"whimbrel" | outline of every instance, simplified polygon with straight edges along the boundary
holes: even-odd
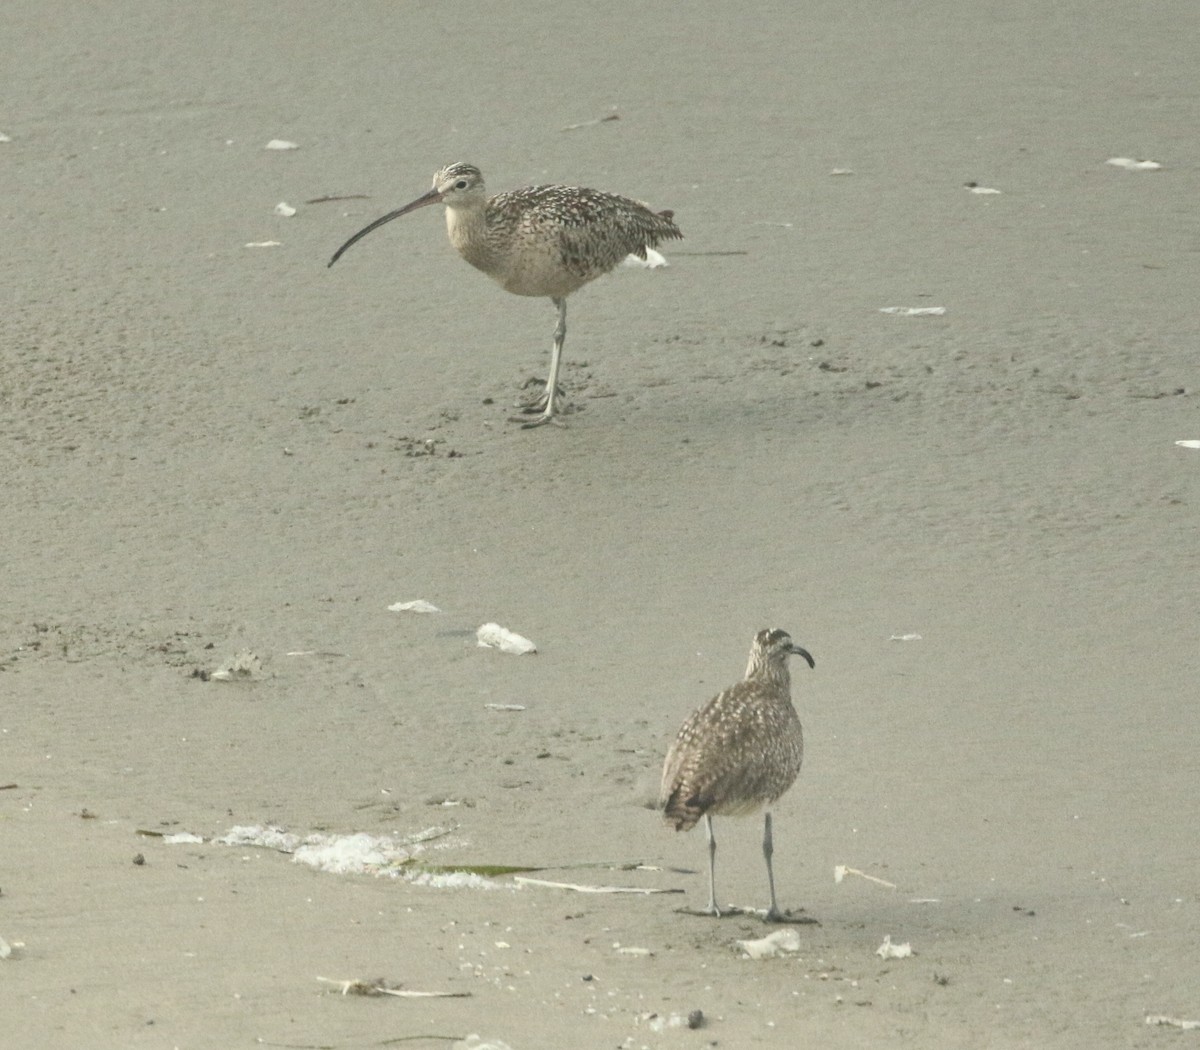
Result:
[[[706,913],[720,917],[715,888],[715,844],[712,815],[744,815],[766,806],[763,843],[770,893],[770,905],[765,917],[768,922],[784,918],[777,905],[772,865],[772,821],[769,807],[791,787],[799,773],[803,755],[802,727],[790,696],[789,654],[799,655],[815,668],[812,656],[781,629],[763,629],[755,635],[744,680],[717,694],[686,719],[667,755],[664,765],[659,806],[677,831],[688,831],[703,817],[708,840],[710,900]]]
[[[407,205],[378,218],[353,236],[336,251],[328,265],[332,266],[351,245],[389,221],[431,204],[445,203],[449,240],[465,260],[497,281],[505,290],[518,295],[550,298],[559,311],[545,393],[534,402],[521,406],[527,414],[541,414],[538,419],[524,423],[528,427],[555,421],[562,350],[566,333],[566,297],[590,281],[609,272],[630,254],[645,261],[647,251],[664,240],[682,237],[670,211],[655,212],[639,202],[621,196],[580,187],[553,185],[527,187],[487,197],[481,170],[469,163],[448,164],[434,175],[432,189]]]

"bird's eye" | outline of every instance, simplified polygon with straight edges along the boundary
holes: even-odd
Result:
[[[468,187],[468,183],[466,179],[458,179],[454,185],[454,188],[458,190],[464,190]]]

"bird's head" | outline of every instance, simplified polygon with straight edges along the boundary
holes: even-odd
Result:
[[[432,188],[414,201],[375,220],[351,237],[335,252],[327,266],[332,266],[346,250],[359,240],[388,222],[426,206],[444,202],[449,207],[468,207],[477,202],[486,202],[486,194],[482,175],[478,168],[468,163],[458,162],[443,167],[434,175]]]
[[[468,163],[457,162],[441,168],[434,176],[432,190],[425,196],[433,198],[427,203],[441,201],[452,207],[474,200],[486,197],[483,176],[478,168]]]
[[[815,662],[807,650],[795,644],[789,634],[781,629],[763,629],[756,634],[752,646],[747,674],[751,674],[760,668],[772,666],[785,667],[787,659],[791,654],[801,656],[811,668],[815,668]]]

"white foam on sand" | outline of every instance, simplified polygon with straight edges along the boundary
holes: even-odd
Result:
[[[414,850],[399,845],[389,837],[376,837],[362,832],[348,835],[313,836],[294,851],[293,860],[319,870],[335,874],[379,873],[390,865],[403,862],[411,858]]]
[[[271,825],[252,825],[250,826],[234,826],[225,835],[213,840],[215,843],[233,846],[248,846],[266,848],[292,854],[304,840],[300,836],[286,832],[282,829]]]
[[[366,874],[404,878],[416,885],[442,889],[478,889],[517,888],[470,872],[433,872],[407,868],[407,863],[426,850],[427,844],[446,835],[446,828],[431,827],[407,836],[377,836],[366,833],[336,834],[314,833],[302,836],[271,825],[244,825],[232,827],[225,835],[212,839],[213,843],[237,847],[264,848],[293,855],[293,861],[323,872],[340,875]],[[180,836],[179,841],[199,842],[204,841],[198,836]]]

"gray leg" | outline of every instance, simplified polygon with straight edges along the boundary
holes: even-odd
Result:
[[[706,913],[720,918],[721,913],[716,901],[715,880],[715,864],[716,844],[711,815],[705,814],[705,826],[708,844],[709,864],[710,901]]]
[[[536,420],[524,423],[525,428],[529,428],[551,423],[562,425],[555,417],[555,404],[558,391],[558,380],[561,364],[561,357],[566,334],[566,297],[552,299],[558,310],[558,321],[555,329],[549,375],[544,395],[538,403],[544,402],[545,406],[542,415]]]
[[[770,906],[765,917],[765,922],[779,921],[784,918],[777,905],[776,895],[772,864],[773,849],[772,820],[770,812],[765,812],[764,823],[763,852],[766,864],[770,893]]]

